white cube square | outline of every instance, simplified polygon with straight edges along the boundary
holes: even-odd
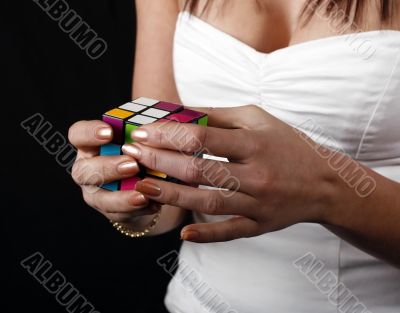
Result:
[[[146,106],[152,106],[160,102],[160,101],[148,98],[142,97],[139,98],[132,101],[132,102]]]
[[[141,111],[147,108],[148,107],[135,103],[129,102],[119,107],[121,109],[123,109],[134,112],[136,113]]]
[[[141,115],[135,115],[135,116],[129,119],[128,122],[130,122],[141,125],[149,124],[154,122],[158,120],[155,118],[150,117]]]
[[[151,108],[147,110],[141,113],[141,114],[157,118],[162,118],[168,115],[170,112],[158,109],[152,108]]]

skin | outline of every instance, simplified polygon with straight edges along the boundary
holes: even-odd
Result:
[[[160,222],[151,234],[161,234],[178,226],[187,212],[194,211],[214,215],[233,215],[223,222],[186,225],[182,230],[182,239],[198,242],[215,242],[255,236],[303,222],[320,223],[339,236],[368,253],[400,267],[400,227],[400,184],[388,179],[344,156],[350,163],[349,170],[361,167],[376,183],[376,189],[367,197],[360,197],[354,189],[348,185],[318,152],[321,148],[309,138],[255,106],[249,105],[237,108],[205,110],[210,118],[210,128],[191,125],[146,125],[132,135],[138,143],[124,146],[125,155],[116,157],[98,157],[98,147],[112,140],[111,127],[100,121],[79,121],[71,127],[69,137],[78,150],[78,157],[73,169],[73,178],[82,188],[85,201],[108,218],[135,229],[146,226],[157,211],[161,210]],[[226,7],[212,6],[201,18],[260,51],[269,52],[294,44],[354,31],[349,27],[340,30],[327,20],[316,16],[304,27],[300,27],[297,18],[302,6],[302,1],[280,0],[248,1],[234,0]],[[172,68],[172,44],[176,18],[183,5],[183,1],[136,0],[138,19],[138,31],[133,90],[133,98],[143,96],[175,102],[180,102],[175,85]],[[225,170],[240,181],[237,192],[206,190],[150,179],[138,184],[136,191],[108,192],[94,187],[99,184],[136,174],[138,170],[137,162],[166,173],[189,183],[227,187],[221,171],[207,170],[217,168]],[[375,6],[371,5],[366,14],[366,22],[357,26],[364,31],[386,28],[399,29],[397,24],[382,25]],[[214,154],[229,157],[230,163],[193,159],[190,154],[202,147]],[[324,149],[324,153],[340,158],[340,153]],[[179,131],[185,136],[168,136]],[[214,184],[210,184],[210,175],[214,175],[212,180]]]

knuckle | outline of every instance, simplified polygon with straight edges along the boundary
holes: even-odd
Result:
[[[193,153],[197,152],[206,146],[207,134],[206,128],[202,127],[198,127],[193,129],[193,131],[188,133],[188,135],[186,147],[186,152]]]
[[[72,168],[71,175],[76,184],[81,185],[83,184],[84,172],[85,166],[83,165],[84,161],[83,159],[78,159],[80,160],[76,160]]]
[[[245,150],[248,157],[257,156],[258,156],[261,151],[264,147],[260,142],[260,140],[258,140],[258,134],[256,134],[252,131],[247,129],[237,129],[232,131],[234,138],[241,138],[241,140],[245,140]]]
[[[99,168],[90,175],[87,180],[87,183],[92,184],[96,184],[101,185],[105,183],[106,179],[106,177],[110,177],[110,173],[111,171],[106,164],[102,163],[101,162]]]
[[[82,186],[102,184],[105,180],[105,173],[107,167],[104,163],[100,163],[96,169],[93,164],[89,163],[87,159],[78,159],[74,164],[71,173],[72,178],[77,184]]]
[[[220,196],[216,193],[212,193],[206,198],[205,203],[205,207],[204,209],[206,214],[213,215],[219,214],[222,210],[224,206],[224,201],[222,197],[218,197]]]
[[[89,193],[84,190],[83,189],[82,195],[84,202],[87,204],[91,207],[97,210],[98,210],[98,208],[93,200],[94,200],[93,198],[93,194]]]
[[[178,190],[174,189],[173,188],[171,192],[168,196],[168,198],[167,200],[169,204],[174,205],[179,205],[181,202],[182,197],[180,192]]]
[[[258,157],[256,156],[263,155],[260,153],[264,153],[265,145],[260,144],[260,143],[253,135],[249,133],[246,137],[247,139],[247,145],[248,155]]]
[[[230,239],[236,239],[240,237],[239,228],[237,224],[237,223],[232,222],[228,224],[228,231],[225,233],[230,236]]]
[[[101,188],[95,185],[84,185],[80,187],[86,192],[93,195],[94,194],[96,194]]]
[[[261,193],[270,193],[273,188],[273,183],[274,179],[272,178],[270,173],[266,172],[261,172],[258,176],[257,182],[258,190]]]
[[[247,105],[246,104],[245,108],[253,113],[257,113],[261,110],[260,109],[257,105],[251,104]]]
[[[100,212],[105,213],[110,213],[113,211],[111,210],[110,210],[108,205],[107,204],[106,197],[100,195],[99,193],[95,192],[96,193],[92,194],[92,207],[94,208]]]
[[[221,233],[221,231],[212,227],[214,228],[209,229],[208,234],[208,241],[211,242],[218,242],[229,241],[230,239],[230,234],[229,234],[225,232]]]
[[[149,150],[147,156],[148,163],[148,167],[149,167],[154,170],[157,170],[159,165],[159,158],[156,152],[152,150]]]
[[[190,182],[198,182],[202,181],[203,173],[203,167],[201,163],[194,159],[190,159],[192,160],[186,165],[185,174],[186,179]]]
[[[100,181],[103,183],[105,182],[106,178],[116,176],[117,174],[117,170],[116,166],[110,166],[112,165],[105,162],[104,163],[103,161],[99,163],[99,167],[96,170],[91,176],[92,178],[96,178],[96,180]]]
[[[162,123],[159,123],[161,124],[157,126],[159,127],[156,127],[153,133],[155,143],[156,143],[160,146],[161,146],[167,141],[164,134],[166,133],[161,129],[162,125]]]

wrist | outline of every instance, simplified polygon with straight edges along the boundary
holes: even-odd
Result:
[[[328,225],[337,226],[344,226],[346,222],[352,219],[357,211],[365,205],[365,200],[370,194],[370,184],[375,187],[375,181],[370,183],[371,176],[368,175],[368,170],[349,156],[339,152],[333,152],[330,158],[325,161],[328,169],[327,182],[327,186],[325,192],[325,202],[320,211],[321,222]]]

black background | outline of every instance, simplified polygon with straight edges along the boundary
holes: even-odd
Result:
[[[79,48],[37,4],[29,0],[7,0],[0,3],[1,24],[2,120],[1,216],[2,266],[1,282],[3,291],[0,312],[67,312],[20,264],[21,260],[39,250],[94,306],[98,312],[164,312],[163,299],[170,276],[157,265],[156,259],[173,249],[179,249],[179,229],[160,237],[139,239],[126,238],[118,233],[105,218],[83,202],[79,188],[75,186],[66,169],[57,164],[56,160],[20,126],[21,121],[38,112],[66,137],[70,124],[81,119],[98,119],[106,108],[130,100],[134,49],[135,21],[134,0],[67,0],[68,4],[108,43],[108,50],[99,60],[92,60]]]

